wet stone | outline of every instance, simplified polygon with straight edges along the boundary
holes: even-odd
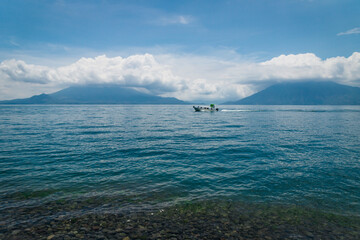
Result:
[[[15,230],[13,230],[11,234],[13,235],[17,235],[22,231],[17,229]]]
[[[53,235],[49,235],[47,238],[47,240],[50,240],[54,238],[56,236],[52,234]]]

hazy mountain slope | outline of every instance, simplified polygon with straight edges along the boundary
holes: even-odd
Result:
[[[342,85],[332,82],[297,82],[295,83],[282,83],[271,86],[262,91],[240,100],[233,102],[228,102],[224,104],[259,105],[360,105],[360,88]]]
[[[184,104],[184,102],[175,98],[166,98],[143,93],[130,88],[126,88],[116,85],[87,85],[85,86],[75,86],[67,88],[51,94],[43,94],[24,99],[18,99],[5,101],[1,101],[0,103],[17,104]]]

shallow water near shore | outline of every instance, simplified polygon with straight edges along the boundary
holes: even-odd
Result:
[[[360,234],[360,106],[220,106],[221,112],[193,112],[192,106],[168,105],[0,105],[0,238],[66,239],[75,238],[95,239],[100,238],[203,238],[234,238],[304,239],[321,238],[336,239],[358,239]]]

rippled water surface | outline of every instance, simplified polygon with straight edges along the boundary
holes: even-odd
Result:
[[[344,215],[360,216],[360,106],[222,106],[218,113],[193,112],[192,106],[172,105],[68,105],[64,106],[38,105],[21,105],[13,106],[1,105],[0,112],[0,222],[8,224],[15,224],[24,220],[28,210],[33,207],[50,209],[62,202],[62,207],[46,215],[76,214],[92,211],[102,212],[111,209],[148,208],[154,206],[168,206],[191,201],[224,200],[281,205],[289,204]],[[70,205],[64,208],[66,201],[84,201],[90,199],[86,206],[74,210]],[[12,209],[18,209],[15,214]]]

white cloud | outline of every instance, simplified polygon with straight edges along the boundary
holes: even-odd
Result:
[[[20,60],[6,60],[0,63],[0,91],[2,99],[25,97],[44,92],[48,93],[72,85],[94,83],[114,83],[129,87],[141,88],[151,93],[166,96],[172,96],[184,100],[222,101],[238,99],[249,95],[275,82],[309,80],[326,80],[356,86],[360,86],[360,53],[354,52],[350,57],[337,57],[322,59],[312,53],[283,55],[261,62],[234,60],[224,60],[216,57],[189,55],[160,55],[154,56],[150,54],[138,55],[133,55],[126,58],[118,57],[109,58],[103,55],[93,58],[82,58],[72,64],[60,67],[52,67],[29,64]]]
[[[76,62],[70,65],[56,68],[52,68],[43,66],[28,64],[20,60],[9,60],[3,61],[0,65],[0,79],[10,82],[23,82],[47,85],[67,85],[80,84],[103,83],[114,83],[129,87],[142,87],[155,94],[178,91],[185,86],[181,79],[173,75],[166,65],[159,64],[152,55],[148,54],[142,55],[134,55],[127,58],[118,57],[110,58],[104,56],[100,56],[93,58],[82,58]]]
[[[354,28],[347,31],[336,34],[339,36],[344,35],[356,34],[360,34],[360,27],[356,27],[358,28]]]
[[[294,55],[282,55],[260,64],[260,71],[262,74],[261,79],[297,80],[308,79],[329,80],[356,85],[360,78],[360,53],[354,52],[349,58],[341,57],[334,57],[323,60],[311,53]]]
[[[180,15],[176,15],[176,16],[163,17],[157,20],[156,23],[162,25],[166,26],[169,25],[187,25],[193,22],[193,17],[189,16]]]
[[[285,55],[280,55],[279,57],[275,57],[268,61],[261,63],[261,65],[266,66],[278,66],[299,67],[316,66],[321,63],[321,59],[314,54],[312,53],[304,53],[306,54],[301,54],[293,55],[295,54]]]

